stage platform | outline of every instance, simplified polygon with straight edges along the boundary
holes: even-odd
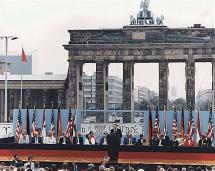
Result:
[[[103,160],[104,156],[108,156],[108,150],[107,146],[93,146],[87,145],[83,146],[65,145],[58,145],[60,144],[53,145],[29,144],[25,145],[21,144],[0,144],[0,161],[11,161],[14,154],[18,154],[23,161],[27,160],[28,155],[32,155],[36,161],[45,162],[62,162],[66,161],[70,162],[75,161],[79,163],[99,163]],[[155,164],[166,164],[189,165],[215,165],[215,148],[206,148],[192,147],[188,148],[184,147],[163,147],[141,146],[121,146],[115,151],[118,151],[118,163],[132,163]]]

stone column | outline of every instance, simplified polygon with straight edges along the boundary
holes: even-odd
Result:
[[[194,60],[192,55],[189,50],[188,58],[186,62],[185,72],[186,80],[186,84],[185,88],[186,92],[186,101],[188,111],[190,108],[190,104],[193,111],[195,108],[195,60]]]
[[[62,107],[64,103],[63,98],[63,90],[57,90],[57,96],[58,104],[60,101],[61,105]]]
[[[68,108],[71,102],[72,107],[74,107],[78,109],[83,109],[83,75],[83,63],[70,60],[69,61],[69,77],[68,75],[69,81],[69,99],[67,99],[67,104]]]
[[[212,101],[213,111],[215,111],[215,60],[212,60]]]
[[[108,108],[108,63],[104,62],[96,62],[96,109],[99,110],[107,110]],[[102,112],[98,112],[100,113],[97,113],[96,120],[98,122],[108,122],[109,119],[108,115]]]
[[[134,62],[124,62],[123,65],[123,110],[134,110]],[[130,112],[124,112],[123,117],[123,122],[125,123],[129,123],[134,119],[132,119],[133,117]]]
[[[168,62],[166,61],[160,61],[159,64],[159,110],[164,110],[164,104],[167,108],[168,102],[168,79],[169,73]]]
[[[3,122],[4,120],[4,90],[0,90],[0,122]]]
[[[13,90],[9,90],[9,99],[8,103],[9,109],[8,121],[11,121],[13,117],[14,102],[14,94]]]

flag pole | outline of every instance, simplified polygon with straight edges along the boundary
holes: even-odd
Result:
[[[22,77],[22,73],[21,75],[21,79],[20,92],[20,101],[21,105],[20,103],[21,107],[22,109],[22,102],[23,90],[22,92],[23,88]]]

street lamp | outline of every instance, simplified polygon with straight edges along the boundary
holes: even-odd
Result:
[[[4,118],[4,122],[5,122],[9,121],[7,119],[8,116],[7,115],[7,64],[8,50],[8,39],[14,40],[18,39],[18,37],[12,36],[0,36],[0,39],[5,39],[5,48],[6,52],[5,59],[5,105]]]

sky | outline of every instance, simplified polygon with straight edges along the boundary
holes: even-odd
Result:
[[[128,24],[130,14],[135,15],[139,9],[139,4],[140,0],[0,0],[0,36],[11,35],[19,36],[19,40],[9,41],[9,54],[20,54],[22,45],[26,53],[33,56],[33,74],[39,74],[51,71],[56,74],[66,73],[68,68],[68,56],[67,52],[62,45],[67,44],[69,40],[69,34],[67,30],[72,29],[88,29],[111,28],[120,28]],[[163,14],[165,19],[163,24],[171,28],[186,27],[191,26],[195,23],[200,23],[206,27],[215,28],[215,0],[150,0],[150,9],[156,17]],[[158,92],[158,64],[135,64],[135,86],[146,86]],[[169,64],[170,73],[169,74],[169,87],[173,86],[177,88],[177,97],[185,97],[185,76],[184,69],[185,65],[182,63],[177,64]],[[200,89],[211,88],[211,63],[205,64],[196,64],[196,92]],[[117,75],[122,78],[122,64],[110,64],[109,75]],[[95,70],[95,65],[84,65],[84,71],[88,74],[92,74]],[[5,54],[5,44],[1,39],[0,44],[0,55]]]

